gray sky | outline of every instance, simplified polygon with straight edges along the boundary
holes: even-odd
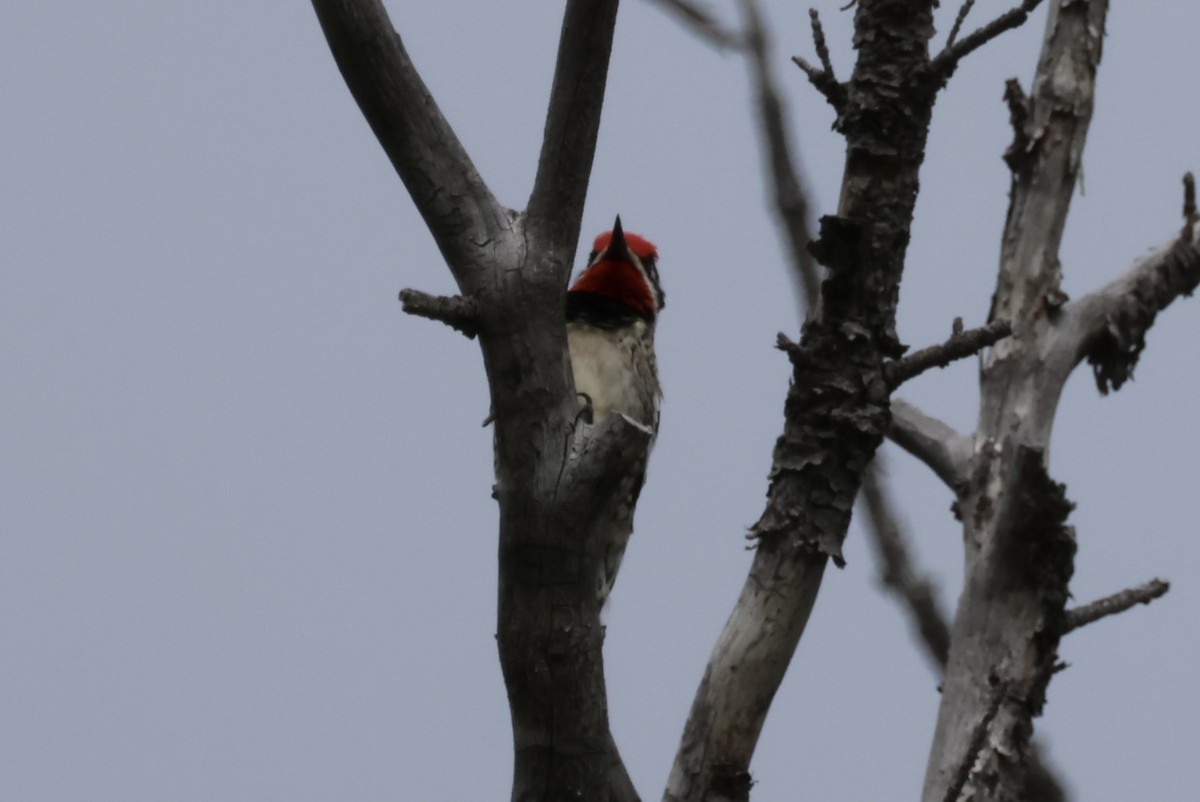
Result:
[[[0,548],[0,800],[448,800],[505,798],[511,771],[510,728],[494,643],[495,525],[486,386],[477,347],[439,325],[402,316],[395,294],[403,286],[448,293],[454,286],[426,230],[340,79],[308,3],[44,2],[0,9]],[[773,336],[797,328],[796,302],[768,213],[742,62],[705,48],[649,4],[623,3],[584,236],[608,228],[614,215],[658,244],[669,302],[657,340],[666,394],[662,427],[629,553],[611,603],[606,651],[614,732],[637,786],[652,800],[660,793],[695,686],[750,560],[741,535],[760,513],[789,370]],[[1085,370],[1066,389],[1051,467],[1077,505],[1079,602],[1161,575],[1174,583],[1167,599],[1069,636],[1039,729],[1080,800],[1187,799],[1199,784],[1200,547],[1195,539],[1199,310],[1192,301],[1171,308],[1153,329],[1134,384],[1102,400]],[[828,574],[812,621],[768,721],[755,761],[756,799],[906,799],[918,794],[939,697],[896,606],[879,594],[868,544],[856,526],[847,540],[848,568]],[[1151,0],[1112,9],[1085,169],[1087,195],[1076,198],[1063,252],[1067,291],[1076,296],[1110,278],[1179,229],[1182,172],[1200,167],[1200,108],[1193,100],[1200,4]],[[901,338],[917,347],[944,338],[955,315],[981,324],[991,293],[1006,202],[1004,78],[1032,76],[1043,13],[963,66],[937,108],[900,311]],[[532,182],[560,20],[557,2],[389,3],[415,61],[497,196],[522,207]],[[804,5],[768,3],[807,177],[819,214],[835,203],[843,153],[830,113],[785,57],[811,51]],[[887,467],[925,564],[938,573],[947,606],[957,596],[961,549],[948,493],[925,468],[888,447]],[[964,363],[913,382],[902,394],[966,431],[976,416],[975,366]],[[837,69],[849,75],[851,14],[819,1]],[[980,0],[975,25],[1008,7],[1009,0]],[[948,3],[938,19],[944,33],[958,4]]]

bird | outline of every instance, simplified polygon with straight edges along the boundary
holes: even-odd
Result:
[[[600,535],[609,546],[595,584],[602,608],[610,595],[632,528],[634,510],[644,482],[649,453],[658,431],[662,395],[658,377],[654,343],[656,323],[666,302],[657,271],[658,253],[655,245],[639,235],[624,232],[618,215],[612,229],[597,236],[585,267],[566,294],[567,341],[573,377],[583,420],[599,426],[611,414],[620,414],[651,431],[651,440],[644,453],[624,471],[610,504],[597,523],[610,528]]]

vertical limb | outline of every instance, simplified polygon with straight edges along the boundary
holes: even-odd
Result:
[[[888,387],[883,363],[902,351],[894,332],[896,303],[936,85],[928,80],[928,39],[932,32],[932,0],[906,4],[891,0],[859,0],[855,17],[859,59],[846,90],[846,105],[838,124],[848,143],[841,204],[836,217],[823,217],[820,237],[809,250],[830,272],[822,287],[819,311],[806,323],[800,345],[788,348],[794,376],[786,401],[784,430],[775,447],[766,508],[750,533],[756,542],[755,556],[743,590],[715,646],[689,716],[664,797],[669,802],[748,799],[751,783],[749,767],[765,717],[806,625],[829,558],[838,564],[854,498],[868,464],[889,426]]]
[[[991,319],[1013,320],[1014,334],[988,352],[982,374],[979,451],[973,476],[960,501],[964,530],[966,575],[955,618],[939,714],[922,796],[924,802],[943,802],[960,773],[975,726],[986,718],[998,683],[1009,690],[988,723],[988,736],[964,788],[977,800],[1013,800],[1025,798],[1032,719],[1040,713],[1057,657],[1058,633],[1073,567],[1074,535],[1065,521],[1071,506],[1062,489],[1047,473],[1046,455],[1058,397],[1077,359],[1050,346],[1063,324],[1059,247],[1078,173],[1092,111],[1094,87],[1107,8],[1106,0],[1056,1],[1050,4],[1045,37],[1030,99],[1009,90],[1016,137],[1008,156],[1013,182]]]
[[[576,425],[577,404],[567,356],[563,300],[594,154],[618,0],[568,0],[540,160],[528,211],[521,216],[497,204],[417,73],[379,0],[312,0],[317,15],[343,77],[426,222],[462,292],[461,298],[441,298],[406,292],[407,307],[478,336],[489,380],[495,429],[496,496],[500,509],[498,645],[513,721],[514,745],[513,799],[590,798],[632,802],[638,798],[610,735],[602,658],[603,630],[594,580],[610,546],[590,524],[592,510],[612,502],[619,466],[630,461],[610,457],[646,448],[644,433],[615,425],[583,435]]]

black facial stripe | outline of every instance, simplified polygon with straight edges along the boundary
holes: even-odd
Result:
[[[581,322],[603,329],[617,329],[631,325],[640,319],[653,322],[653,315],[645,317],[627,305],[613,298],[594,293],[581,291],[570,291],[566,297],[566,320]]]

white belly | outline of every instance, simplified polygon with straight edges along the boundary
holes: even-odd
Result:
[[[641,321],[631,327],[618,330],[605,330],[579,323],[568,323],[568,343],[576,390],[591,398],[594,422],[598,423],[611,412],[616,411],[656,430],[661,396],[650,339],[653,335]]]

